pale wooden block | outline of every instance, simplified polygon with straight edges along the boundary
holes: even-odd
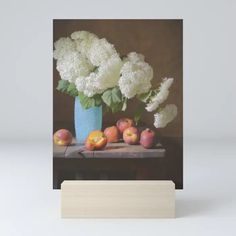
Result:
[[[158,181],[154,180],[148,181],[110,181],[112,180],[104,181],[101,180],[97,181],[83,181],[78,180],[74,181],[64,181],[61,186],[61,214],[62,218],[171,218],[175,217],[175,184],[171,181]]]

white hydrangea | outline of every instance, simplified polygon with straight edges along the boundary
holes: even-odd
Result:
[[[87,57],[89,56],[90,50],[91,47],[95,40],[96,41],[100,39],[94,34],[87,31],[77,31],[73,33],[72,32],[71,37],[74,41],[75,39],[76,48],[80,53]]]
[[[96,35],[86,31],[77,31],[71,34],[71,38],[61,38],[54,44],[55,48],[54,53],[54,57],[57,61],[57,69],[60,73],[61,79],[66,80],[70,82],[76,83],[78,91],[82,91],[86,95],[90,97],[96,94],[101,93],[108,88],[110,88],[118,85],[118,81],[120,76],[120,71],[122,64],[122,62],[118,54],[113,45],[109,43],[106,39],[99,39]]]
[[[94,72],[90,73],[87,77],[79,77],[77,78],[75,83],[78,90],[79,91],[83,92],[86,96],[91,97],[96,94],[99,94],[106,90],[106,89],[111,88],[117,85],[119,80],[121,65],[122,67],[122,62],[120,58],[114,55],[105,63],[101,64],[101,66],[97,68]]]
[[[134,52],[132,52],[128,54],[126,59],[129,61],[132,61],[134,63],[141,61],[144,61],[145,59],[144,55]]]
[[[89,52],[88,57],[92,64],[96,66],[100,66],[101,65],[111,58],[112,56],[116,56],[119,57],[119,56],[114,46],[108,42],[105,38],[97,40],[96,41],[95,39],[91,45],[90,51]]]
[[[74,52],[76,50],[76,46],[74,41],[73,41],[69,38],[61,37],[63,38],[61,38],[54,43],[54,45],[55,49],[53,53],[53,57],[57,60],[60,59],[66,54],[70,52]]]
[[[129,99],[135,96],[135,95],[145,93],[149,91],[151,87],[151,81],[153,77],[153,70],[151,66],[147,63],[144,61],[144,57],[143,55],[132,52],[133,53],[129,53],[127,57],[124,61],[124,63],[121,69],[121,76],[119,82],[119,86],[122,94]]]
[[[169,93],[169,89],[171,86],[174,80],[173,78],[164,78],[162,81],[161,85],[160,85],[158,93],[150,99],[149,103],[147,104],[146,109],[149,112],[151,112],[157,109],[161,103],[163,103],[168,97]]]
[[[77,78],[80,76],[87,76],[92,71],[94,67],[93,66],[84,56],[79,53],[75,51],[71,52],[68,52],[63,55],[63,57],[60,57],[57,61],[57,67],[56,67],[60,74],[62,80],[67,80],[70,82],[75,82],[76,78]]]
[[[157,128],[162,128],[166,127],[167,124],[174,120],[174,119],[177,115],[177,106],[173,104],[168,104],[159,112],[155,114],[154,115],[154,126]]]

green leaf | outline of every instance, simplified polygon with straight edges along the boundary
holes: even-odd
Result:
[[[64,92],[66,92],[70,83],[68,81],[64,80],[59,80],[58,83],[58,85],[56,89],[59,91]]]
[[[92,97],[95,99],[95,106],[101,106],[102,104],[102,99],[100,94],[96,95]]]
[[[111,106],[112,102],[112,91],[109,89],[107,90],[103,93],[102,98],[103,102],[108,106]]]
[[[112,113],[114,113],[122,110],[122,109],[124,105],[122,99],[122,95],[118,87],[113,87],[115,88],[108,89],[103,93],[102,98],[103,102],[111,109]]]
[[[61,92],[64,93],[68,94],[69,95],[74,97],[78,96],[78,92],[76,87],[74,83],[70,83],[69,81],[63,80],[59,80],[58,85],[56,89]]]
[[[88,109],[95,106],[95,102],[94,98],[91,98],[87,97],[83,99],[83,105],[85,109]]]
[[[101,106],[102,105],[102,101],[101,96],[102,95],[98,94],[92,97],[88,97],[81,92],[78,92],[78,97],[79,95],[80,102],[83,108],[86,109],[97,106]]]
[[[115,113],[121,111],[122,109],[123,104],[121,103],[113,103],[111,107],[110,106],[112,113]]]
[[[94,98],[85,96],[82,92],[79,92],[79,96],[78,94],[80,100],[81,106],[85,109],[91,108],[91,107],[95,106],[95,100]]]
[[[67,89],[67,94],[74,97],[78,96],[78,91],[75,84],[74,83],[70,83]]]
[[[114,103],[118,103],[122,101],[122,95],[120,89],[118,87],[114,87],[112,90],[112,102]]]
[[[105,104],[109,106],[113,106],[113,104],[120,103],[122,102],[122,95],[118,87],[115,87],[111,89],[107,89],[104,93],[103,92],[102,99]]]

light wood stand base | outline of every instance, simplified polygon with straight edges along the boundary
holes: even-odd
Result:
[[[175,217],[175,184],[171,181],[158,181],[154,180],[148,181],[137,181],[139,180],[131,181],[90,181],[86,180],[80,181],[74,180],[76,181],[64,181],[61,186],[61,214],[62,218],[171,218]]]

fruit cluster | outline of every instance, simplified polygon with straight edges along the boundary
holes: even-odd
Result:
[[[88,150],[100,150],[104,148],[108,143],[114,143],[119,142],[122,138],[125,143],[130,145],[134,145],[139,143],[145,148],[151,148],[154,146],[156,138],[155,136],[155,132],[147,128],[141,132],[139,130],[134,124],[133,120],[129,118],[123,118],[117,121],[116,125],[109,127],[105,128],[104,132],[97,130],[91,132],[88,136],[85,142],[85,148]],[[62,129],[57,131],[54,135],[54,140],[55,144],[60,145],[70,145],[72,142],[72,134],[68,130]]]
[[[116,126],[112,126],[105,129],[104,133],[108,140],[108,142],[118,142],[121,136],[123,138],[124,142],[130,145],[134,145],[139,143],[145,148],[151,148],[154,146],[155,142],[155,132],[149,129],[142,130],[141,134],[139,130],[136,126],[135,128],[134,121],[131,119],[127,118],[123,118],[119,120],[118,120],[116,124]]]

